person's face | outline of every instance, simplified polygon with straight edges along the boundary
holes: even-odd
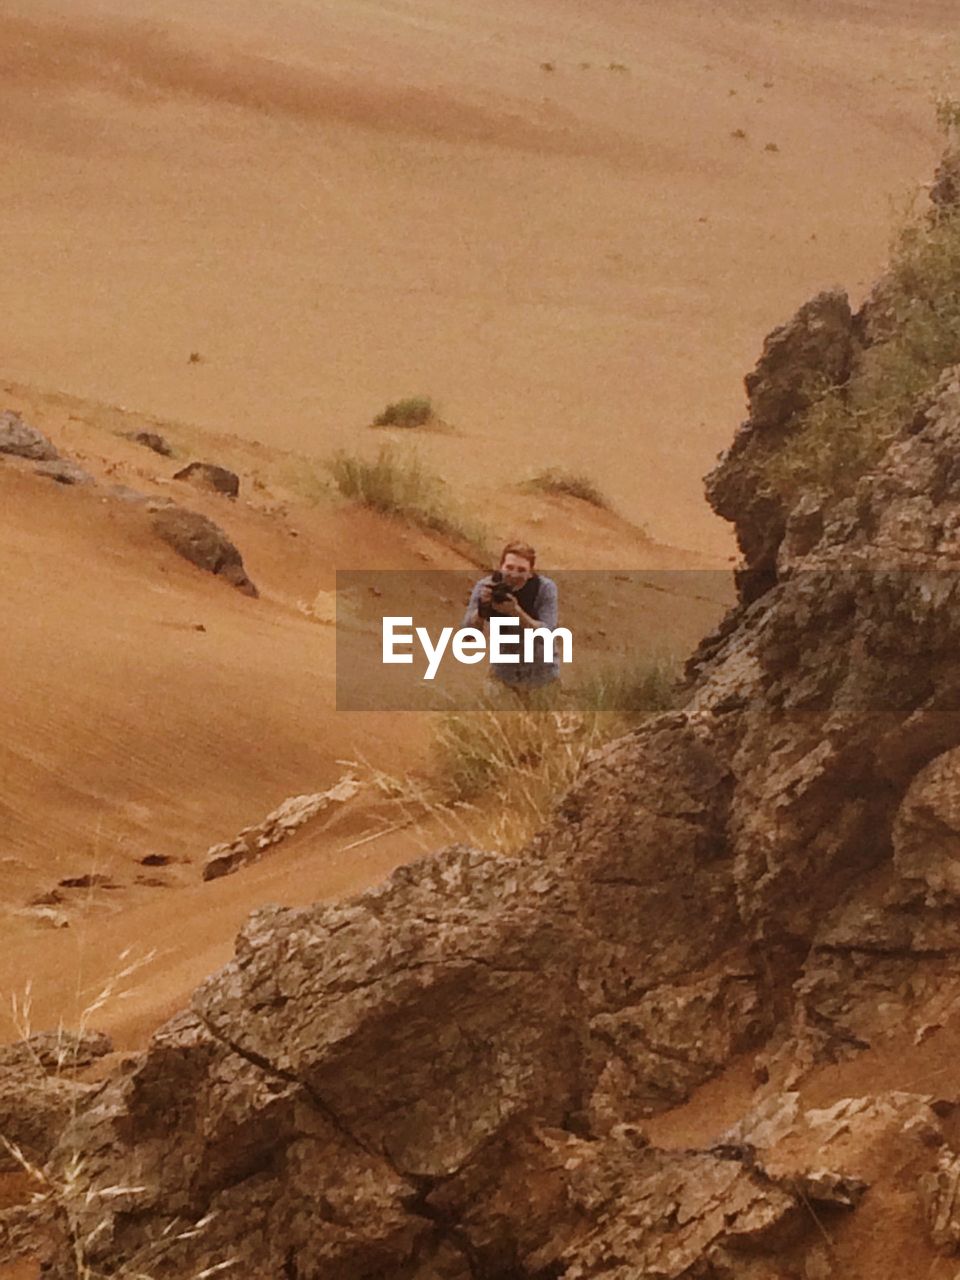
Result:
[[[503,559],[500,566],[500,570],[508,586],[515,590],[520,588],[532,577],[533,569],[531,563],[526,559],[513,553],[508,553]]]

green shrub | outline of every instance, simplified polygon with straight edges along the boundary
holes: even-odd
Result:
[[[676,688],[677,664],[675,660],[662,659],[641,659],[627,664],[611,664],[586,677],[575,689],[575,698],[578,706],[596,715],[613,714],[625,721],[634,722],[646,715],[669,710],[677,705],[678,696]]]
[[[606,498],[589,478],[582,474],[566,471],[556,468],[550,468],[539,473],[527,480],[522,486],[526,491],[565,495],[575,498],[602,509],[608,509],[610,504]]]
[[[384,410],[373,419],[373,426],[397,426],[407,428],[424,425],[436,416],[432,401],[426,397],[411,397],[388,404]]]
[[[481,525],[460,520],[450,511],[446,501],[443,481],[423,467],[418,457],[400,453],[390,445],[382,445],[374,461],[341,450],[328,461],[327,466],[337,490],[345,497],[373,509],[396,517],[481,551],[481,558],[486,556],[487,534]]]

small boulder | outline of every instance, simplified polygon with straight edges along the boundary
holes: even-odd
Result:
[[[0,453],[6,453],[36,461],[55,461],[59,456],[57,450],[46,436],[25,422],[19,414],[13,411],[0,412]]]
[[[223,578],[249,596],[257,597],[259,593],[245,572],[241,554],[222,529],[203,515],[171,504],[158,510],[153,515],[153,527],[158,536],[182,556],[198,567]]]
[[[173,456],[173,448],[165,438],[158,433],[150,431],[127,432],[127,438],[150,449],[161,456],[168,457]]]
[[[92,475],[75,463],[67,459],[59,459],[38,464],[34,469],[35,474],[47,477],[62,485],[73,485],[88,486],[95,485],[96,481]]]
[[[94,1086],[74,1081],[69,1074],[74,1068],[87,1065],[110,1049],[107,1037],[62,1032],[38,1034],[0,1050],[0,1138],[0,1173],[21,1169],[21,1156],[36,1165],[45,1162],[67,1124],[76,1117],[80,1107],[95,1090]]]
[[[0,1046],[0,1071],[26,1070],[36,1068],[48,1074],[58,1073],[66,1069],[77,1069],[88,1066],[114,1050],[109,1036],[101,1032],[75,1032],[61,1028],[51,1032],[37,1032],[25,1039],[9,1045]]]
[[[233,472],[215,464],[203,462],[193,462],[176,472],[173,478],[187,481],[199,488],[221,493],[235,499],[239,493],[239,477]]]

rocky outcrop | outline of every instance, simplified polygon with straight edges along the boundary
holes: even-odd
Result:
[[[156,534],[179,554],[198,567],[220,577],[245,594],[254,597],[258,595],[257,589],[247,575],[240,552],[221,528],[207,517],[172,504],[166,504],[153,513],[153,528]]]
[[[601,1138],[588,1132],[579,1103],[594,1057],[583,1043],[583,979],[574,892],[538,865],[456,849],[396,873],[389,884],[350,904],[296,911],[262,910],[241,934],[236,962],[199,991],[192,1011],[167,1026],[134,1072],[107,1086],[66,1138],[58,1157],[85,1152],[82,1184],[64,1199],[74,1235],[95,1275],[107,1274],[153,1240],[166,1242],[150,1274],[170,1278],[238,1256],[248,1277],[498,1277],[693,1276],[706,1265],[774,1279],[768,1256],[809,1235],[803,1195],[836,1202],[863,1193],[818,1159],[812,1172],[777,1180],[740,1150],[666,1151],[651,1147],[631,1125],[615,1125]],[[104,1198],[99,1188],[129,1186],[130,1191]]]
[[[22,1071],[37,1069],[47,1074],[71,1072],[88,1066],[111,1052],[113,1047],[109,1037],[100,1032],[73,1032],[62,1028],[55,1032],[38,1032],[13,1044],[0,1046],[0,1071]]]
[[[788,514],[781,498],[768,480],[769,464],[797,424],[798,417],[829,387],[843,384],[849,376],[856,346],[855,325],[846,293],[838,289],[820,294],[802,306],[790,322],[774,330],[767,338],[755,370],[745,379],[749,416],[738,429],[732,445],[705,479],[707,499],[718,514],[734,523],[744,563],[736,575],[742,601],[749,604],[775,582],[776,555],[785,532]]]
[[[49,439],[38,430],[26,423],[20,415],[13,411],[0,412],[0,454],[8,454],[39,462],[54,461],[59,457],[58,452]]]
[[[25,1162],[33,1166],[43,1165],[66,1125],[78,1113],[92,1089],[76,1080],[75,1072],[111,1050],[111,1044],[104,1035],[78,1035],[62,1031],[58,1033],[39,1033],[10,1046],[0,1047],[0,1172],[21,1170]]]
[[[220,878],[258,860],[265,850],[277,844],[322,812],[334,806],[346,803],[358,793],[362,784],[348,775],[326,791],[309,795],[290,797],[274,810],[260,823],[242,830],[233,841],[212,846],[206,853],[202,878],[209,880]]]
[[[234,472],[215,464],[204,462],[192,462],[175,473],[173,478],[184,480],[199,488],[223,494],[235,499],[239,493],[239,478]]]

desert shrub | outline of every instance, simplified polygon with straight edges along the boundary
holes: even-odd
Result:
[[[647,715],[671,709],[677,704],[678,696],[676,685],[678,666],[676,660],[665,658],[647,658],[625,663],[612,663],[587,676],[574,689],[576,705],[592,715],[615,715],[621,723],[633,723]]]
[[[523,487],[526,491],[565,495],[570,496],[600,508],[608,508],[610,504],[606,498],[593,482],[585,475],[556,468],[551,468],[540,472],[524,482]]]
[[[388,445],[383,445],[373,461],[341,450],[328,461],[327,466],[337,490],[345,497],[368,507],[475,548],[486,558],[487,534],[482,525],[458,518],[448,507],[443,480],[425,468],[417,456],[403,453]]]
[[[424,425],[435,417],[435,411],[431,400],[426,397],[410,397],[388,404],[373,420],[373,426],[396,426],[408,428]]]
[[[848,382],[842,387],[826,387],[803,414],[797,428],[771,460],[767,478],[790,506],[792,499],[811,486],[823,486],[838,496],[851,492],[859,476],[876,464],[895,435],[908,423],[918,403],[931,392],[944,369],[960,361],[960,210],[941,210],[937,214],[911,215],[896,236],[888,272],[877,289],[874,342],[861,355]]]
[[[545,688],[516,710],[491,705],[475,711],[450,713],[439,717],[432,746],[432,781],[439,804],[478,807],[477,817],[466,825],[475,838],[479,828],[496,846],[509,851],[517,848],[548,820],[559,798],[571,787],[589,752],[641,722],[645,716],[677,705],[673,686],[674,664],[664,661],[649,661],[601,672],[584,680],[568,698],[556,687]]]
[[[942,94],[935,99],[935,111],[938,127],[949,144],[955,143],[960,135],[960,100],[947,94]]]

